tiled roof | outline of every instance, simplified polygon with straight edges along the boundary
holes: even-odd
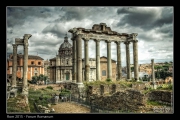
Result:
[[[45,60],[39,56],[35,55],[28,55],[28,59],[36,59]],[[18,54],[18,57],[23,58],[24,55],[20,54]]]

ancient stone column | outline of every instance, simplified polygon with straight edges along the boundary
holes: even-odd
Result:
[[[73,44],[73,66],[72,64],[73,68],[72,81],[73,82],[75,83],[77,79],[76,78],[77,73],[76,70],[76,65],[77,61],[76,56],[76,42],[75,38],[72,38]]]
[[[153,83],[155,83],[155,79],[154,66],[154,59],[151,59],[151,63],[152,71],[152,79]]]
[[[59,59],[59,55],[56,55],[56,83],[58,80],[58,69],[59,63],[58,65]]]
[[[84,76],[85,81],[89,81],[89,74],[90,70],[89,61],[89,56],[88,45],[88,41],[90,40],[85,39],[84,42],[84,47],[85,53],[84,51],[85,61],[85,65],[84,63],[85,67],[85,78]]]
[[[95,40],[96,44],[96,80],[100,80],[100,45],[99,44],[100,40]]]
[[[24,59],[23,63],[24,61],[23,68],[23,83],[22,94],[27,95],[28,94],[28,90],[27,77],[28,62],[28,39],[32,36],[29,34],[25,34],[24,37]]]
[[[117,80],[120,80],[122,75],[122,71],[121,62],[121,48],[120,43],[122,42],[119,41],[114,42],[116,43],[117,47],[117,69],[118,75],[117,76]]]
[[[107,78],[113,79],[112,78],[112,70],[111,57],[111,41],[106,41],[107,43]]]
[[[12,74],[12,87],[16,87],[16,80],[17,66],[17,46],[19,45],[13,44],[12,43],[13,49],[13,61]]]
[[[130,53],[129,46],[130,42],[126,41],[128,42],[124,42],[124,43],[126,46],[126,62],[127,76],[127,80],[130,80],[131,78],[131,74],[130,61]]]
[[[133,51],[134,65],[134,79],[138,81],[139,81],[139,77],[138,66],[138,45],[137,44],[138,40],[134,40],[136,41],[133,41]]]
[[[76,56],[77,54],[77,68],[76,66],[77,70],[76,68],[77,74],[77,83],[82,83],[82,43],[81,36],[83,35],[78,34],[76,38],[76,42],[77,46],[76,44],[77,51]]]

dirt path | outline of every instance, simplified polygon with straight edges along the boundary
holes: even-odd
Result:
[[[71,102],[64,102],[54,105],[52,105],[52,109],[53,107],[57,114],[58,113],[90,113],[90,109],[88,108],[75,103],[71,103],[73,102],[69,103]]]

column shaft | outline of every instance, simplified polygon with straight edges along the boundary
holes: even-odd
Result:
[[[90,40],[84,40],[84,47],[85,53],[84,51],[85,61],[85,65],[84,63],[85,67],[85,76],[84,79],[85,77],[85,81],[89,81],[89,73],[90,69],[89,62],[89,56],[88,45],[88,41]]]
[[[96,80],[100,80],[100,44],[99,46],[100,41],[98,40],[96,40]]]
[[[112,79],[112,70],[111,57],[111,42],[109,41],[107,41],[107,74],[108,72],[107,77],[108,78]]]
[[[28,62],[28,43],[27,39],[24,39],[24,59],[23,64],[24,62],[23,69],[23,89],[22,93],[24,94],[28,94],[27,91],[28,93],[27,89],[28,91],[27,86],[28,88],[27,83],[27,76]]]
[[[77,52],[76,49],[76,41],[73,37],[73,68],[72,81],[75,82],[76,82],[77,79],[76,78],[77,74],[76,69],[77,63],[76,65],[77,62],[77,58],[76,60],[77,56],[76,58],[77,53],[75,52]]]
[[[17,66],[17,45],[15,44],[13,44],[13,62],[12,75],[12,87],[16,87],[16,80]]]
[[[77,35],[76,39],[77,49],[77,67],[76,71],[77,73],[77,83],[82,83],[82,44],[81,35]]]
[[[139,76],[138,67],[138,49],[137,42],[139,41],[135,40],[133,43],[133,51],[134,65],[134,78],[135,80],[139,80]]]
[[[154,67],[154,59],[151,59],[151,63],[152,71],[152,81],[155,82],[155,78]]]
[[[122,76],[122,72],[121,61],[121,50],[120,41],[118,41],[117,43],[116,41],[117,49],[117,71],[118,75],[117,76],[117,80],[120,80]]]
[[[130,53],[129,46],[130,42],[125,42],[126,48],[126,62],[127,76],[127,80],[131,79],[131,74],[130,61]]]

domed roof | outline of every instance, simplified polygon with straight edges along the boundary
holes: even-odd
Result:
[[[64,37],[64,42],[60,45],[59,49],[58,53],[59,51],[59,56],[64,57],[72,57],[72,45],[68,42],[68,38],[66,33],[66,37]]]
[[[66,37],[64,37],[64,41],[60,46],[59,50],[61,50],[67,48],[72,48],[72,45],[68,42],[68,38],[66,33]]]
[[[60,49],[71,48],[72,46],[69,42],[65,42],[60,45]]]

